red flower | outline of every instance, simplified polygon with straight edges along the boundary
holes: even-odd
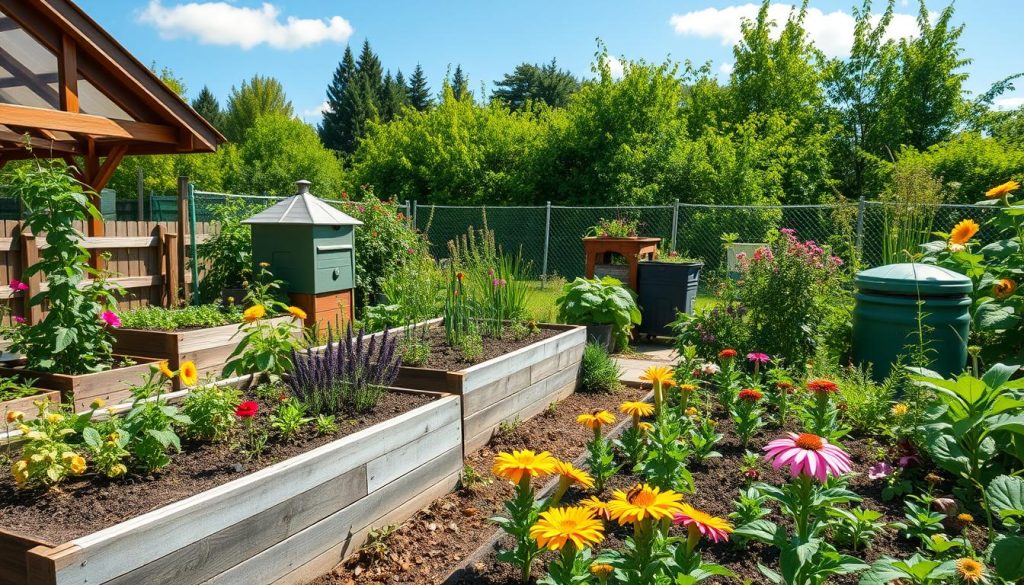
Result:
[[[816,394],[832,394],[838,392],[838,387],[836,383],[826,379],[814,379],[807,382],[807,389]]]
[[[788,393],[792,393],[794,386],[793,384],[787,381],[780,381],[775,383],[775,387],[779,390]]]
[[[234,414],[240,418],[250,418],[255,416],[259,409],[258,403],[254,401],[245,401],[238,405]]]
[[[718,354],[719,359],[732,359],[737,355],[737,351],[734,349],[729,348],[721,350]]]
[[[740,399],[749,401],[754,402],[758,401],[762,399],[763,395],[759,390],[753,389],[744,389],[739,392],[738,397]]]

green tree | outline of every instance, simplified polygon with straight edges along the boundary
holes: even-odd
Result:
[[[389,121],[401,114],[403,108],[408,105],[408,98],[404,78],[399,70],[395,77],[391,77],[390,70],[385,74],[384,83],[384,98],[381,104],[381,117],[382,121]]]
[[[192,108],[212,125],[219,130],[223,128],[223,113],[217,99],[208,87],[204,86],[198,96],[191,103]]]
[[[293,115],[293,106],[287,98],[283,87],[279,81],[273,78],[256,75],[237,88],[233,87],[227,103],[227,109],[224,119],[224,132],[227,138],[233,142],[242,142],[246,133],[259,117],[267,115],[283,115],[289,117]]]
[[[257,118],[238,147],[237,162],[224,180],[233,192],[253,194],[266,193],[282,196],[294,194],[294,182],[299,179],[307,179],[314,183],[315,192],[322,197],[337,197],[342,190],[343,176],[340,162],[332,151],[324,147],[313,127],[289,115],[279,114],[265,114]]]
[[[318,129],[320,138],[326,147],[335,150],[342,150],[345,143],[349,142],[347,120],[343,117],[346,110],[346,89],[356,71],[356,64],[350,46],[346,46],[342,59],[335,70],[330,84],[327,89],[327,106]]]
[[[461,65],[457,65],[455,70],[452,76],[450,86],[455,99],[461,100],[468,96],[471,97],[471,93],[468,89],[469,80],[462,70]]]
[[[430,108],[432,104],[432,100],[430,96],[430,89],[427,83],[426,77],[420,64],[417,64],[409,81],[407,91],[409,104],[418,111],[424,111]]]
[[[524,63],[517,66],[513,72],[504,76],[502,80],[495,82],[496,88],[492,94],[492,99],[500,100],[514,111],[522,110],[529,102],[542,102],[552,107],[564,107],[568,102],[569,98],[579,87],[579,81],[569,72],[558,68],[556,60],[552,59],[550,63],[543,65]]]

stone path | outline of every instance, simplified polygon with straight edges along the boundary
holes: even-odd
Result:
[[[676,360],[676,355],[674,349],[667,345],[641,343],[634,346],[630,354],[617,354],[614,359],[619,365],[623,372],[620,378],[623,384],[636,387],[650,385],[641,382],[639,378],[648,367],[655,366],[672,366]]]

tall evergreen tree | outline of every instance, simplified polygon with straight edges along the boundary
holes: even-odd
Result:
[[[199,94],[191,103],[192,108],[218,130],[222,130],[223,124],[223,114],[218,101],[210,89],[205,85]]]
[[[347,134],[350,125],[344,117],[346,89],[356,71],[356,63],[350,46],[346,46],[345,52],[334,73],[332,80],[327,89],[327,108],[323,115],[322,121],[318,128],[319,136],[326,147],[335,150],[341,150],[343,145],[348,141]]]
[[[401,114],[402,109],[408,104],[408,98],[404,78],[400,70],[393,78],[389,70],[384,77],[384,98],[381,104],[381,119],[384,121],[389,121],[394,119]]]
[[[457,65],[454,73],[452,77],[451,86],[453,94],[456,99],[461,100],[468,95],[470,95],[468,88],[469,80],[462,70],[461,65]]]
[[[357,73],[367,80],[369,87],[371,87],[378,103],[382,99],[384,94],[383,77],[383,69],[379,57],[373,52],[368,40],[365,40],[359,57],[357,61]]]
[[[506,74],[501,81],[495,82],[496,88],[492,94],[492,99],[499,100],[514,110],[521,110],[528,101],[543,102],[552,107],[564,107],[568,102],[569,97],[579,88],[579,82],[570,72],[559,69],[554,58],[549,64],[541,65],[522,63],[510,74]]]
[[[224,132],[227,138],[234,142],[241,142],[246,132],[255,122],[258,117],[269,114],[282,114],[288,116],[294,116],[292,104],[287,98],[281,83],[273,78],[256,75],[250,80],[243,82],[240,88],[233,87],[228,102],[224,122]]]
[[[409,104],[418,111],[424,111],[430,108],[432,104],[430,93],[430,89],[427,83],[426,77],[420,64],[417,64],[412,75],[409,80],[407,91]]]

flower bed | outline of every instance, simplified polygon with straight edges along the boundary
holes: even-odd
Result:
[[[172,369],[177,369],[183,361],[190,360],[195,363],[200,377],[208,375],[219,376],[229,357],[241,340],[237,323],[219,326],[172,331],[126,328],[120,328],[113,330],[115,352],[124,353],[167,361]],[[272,326],[292,320],[291,316],[267,319],[267,323]],[[174,379],[175,389],[180,388],[179,379]],[[301,335],[301,330],[296,328],[296,336]]]
[[[0,562],[5,568],[5,583],[29,584],[60,583],[127,583],[262,582],[301,583],[329,569],[363,542],[371,526],[400,522],[428,502],[446,493],[455,485],[462,463],[460,397],[413,393],[430,401],[396,416],[245,475],[230,465],[199,476],[236,476],[229,481],[145,513],[57,543],[18,531],[17,505],[4,504],[5,529],[0,534]],[[77,501],[67,511],[59,529],[78,529],[70,518],[96,518],[96,509],[75,512]],[[143,484],[147,493],[159,488],[160,479]],[[132,510],[145,510],[128,496]],[[71,483],[63,489],[73,491]]]
[[[539,332],[524,340],[507,352],[482,362],[452,370],[429,367],[414,367],[402,366],[395,386],[400,387],[457,394],[462,396],[466,452],[475,451],[489,441],[495,429],[504,421],[529,419],[539,413],[550,404],[566,397],[577,388],[580,364],[586,342],[586,329],[580,326],[542,324]],[[427,324],[436,328],[436,321]]]
[[[35,401],[48,401],[54,403],[60,403],[61,397],[59,392],[51,390],[40,389],[29,386],[25,386],[12,379],[2,379],[0,383],[0,420],[6,420],[9,429],[15,418],[31,420],[35,415],[36,409],[34,405]],[[17,413],[21,413],[21,417],[17,417]]]
[[[108,404],[116,404],[131,398],[131,388],[140,384],[151,371],[150,365],[156,361],[150,358],[121,356],[114,356],[115,361],[123,363],[130,360],[130,365],[125,365],[98,372],[76,375],[57,373],[40,372],[24,368],[0,366],[0,376],[35,380],[34,385],[40,388],[59,391],[64,402],[72,405],[76,411],[85,411],[95,399],[101,399]]]

